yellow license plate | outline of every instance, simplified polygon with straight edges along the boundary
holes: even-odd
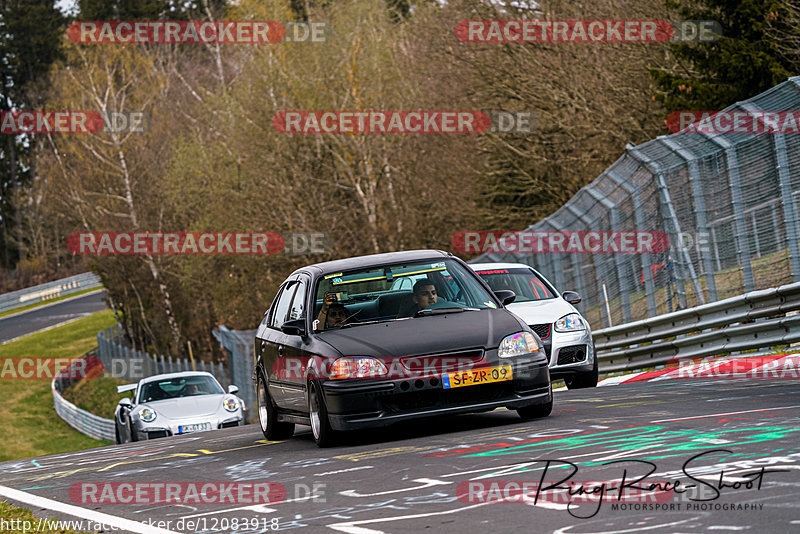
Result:
[[[442,379],[443,387],[446,389],[512,380],[513,374],[511,365],[506,365],[501,366],[471,370],[443,374]]]

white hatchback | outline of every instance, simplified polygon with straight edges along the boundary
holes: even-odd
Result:
[[[520,317],[532,328],[541,339],[548,357],[551,379],[563,378],[569,389],[596,387],[598,379],[598,366],[590,326],[586,320],[573,305],[579,303],[582,298],[574,291],[565,291],[562,296],[547,279],[530,266],[518,263],[480,263],[470,265],[487,283],[493,291],[510,290],[516,294],[515,300],[506,306],[508,310]]]

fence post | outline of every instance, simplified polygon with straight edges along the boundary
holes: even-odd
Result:
[[[696,156],[690,151],[682,146],[670,137],[663,136],[658,139],[686,161],[689,171],[689,180],[691,184],[697,231],[709,234],[709,229],[707,223],[705,201],[699,167]],[[702,259],[706,277],[708,296],[710,302],[718,300],[715,277],[710,250],[698,248],[698,254]],[[718,251],[714,242],[715,249],[719,269]]]
[[[596,289],[596,304],[601,308],[601,314],[605,319],[605,325],[610,328],[612,319],[608,314],[604,304],[605,304],[601,289],[603,281],[598,264],[596,254],[591,254],[592,262],[594,267],[597,291]],[[566,207],[574,216],[584,224],[587,229],[591,229],[591,224],[596,220],[590,220],[576,208],[570,204],[567,204]]]
[[[627,323],[631,321],[631,316],[630,293],[627,286],[623,261],[620,253],[614,254],[614,261],[618,286],[618,290],[621,300],[623,315],[623,322]],[[621,230],[619,218],[618,207],[593,186],[590,185],[585,188],[587,192],[607,209],[609,213],[610,222],[612,231],[620,232]]]
[[[755,287],[751,261],[751,256],[746,225],[739,170],[738,158],[735,146],[729,141],[720,137],[705,133],[700,133],[710,141],[723,149],[725,156],[734,215],[734,236],[737,248],[737,257],[742,270],[745,292],[753,291]]]
[[[781,193],[781,197],[786,231],[786,240],[788,244],[792,278],[795,282],[800,281],[800,247],[798,243],[798,215],[793,195],[784,134],[774,134],[774,145]]]
[[[573,290],[578,291],[582,298],[581,302],[578,306],[579,311],[583,314],[585,313],[585,306],[588,295],[586,288],[581,261],[578,258],[578,254],[570,254],[570,259],[573,266],[574,274],[578,287]],[[552,228],[557,231],[565,231],[566,229],[553,219],[549,218],[544,221]],[[564,287],[556,282],[557,290],[562,291],[573,289]]]

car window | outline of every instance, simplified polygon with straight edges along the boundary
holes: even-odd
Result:
[[[476,278],[473,272],[455,260],[447,259],[443,261],[429,261],[392,265],[379,265],[358,270],[329,274],[319,282],[314,293],[317,314],[326,294],[336,294],[336,299],[355,320],[350,323],[367,322],[373,319],[388,320],[413,316],[417,309],[412,296],[412,288],[418,281],[425,280],[435,287],[438,298],[431,308],[473,308],[484,309],[497,307],[494,300]]]
[[[216,380],[211,377],[204,375],[197,375],[193,376],[189,376],[169,378],[161,380],[153,380],[142,385],[140,402],[143,403],[189,396],[223,394],[224,392]]]
[[[273,328],[279,328],[286,320],[289,309],[297,284],[289,284],[285,285],[276,301],[274,309],[272,313],[270,324]]]
[[[514,302],[525,302],[555,298],[555,295],[548,283],[530,269],[521,267],[515,268],[481,269],[476,271],[487,283],[493,291],[504,290],[513,290],[517,296]]]
[[[301,280],[297,285],[297,289],[295,292],[289,311],[287,320],[296,320],[305,318],[305,301],[307,285],[305,281]]]

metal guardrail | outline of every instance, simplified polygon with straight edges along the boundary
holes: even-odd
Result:
[[[61,394],[76,380],[70,377],[72,372],[66,371],[56,375],[51,384],[55,411],[60,418],[73,428],[86,435],[95,439],[115,441],[115,429],[113,420],[103,418],[79,408],[64,398]],[[94,350],[78,360],[97,355]],[[72,366],[77,365],[73,361]]]
[[[0,294],[0,313],[28,305],[46,301],[55,298],[72,294],[86,289],[102,287],[100,279],[96,274],[90,272],[39,285],[8,293]]]
[[[698,358],[722,354],[770,348],[800,341],[800,314],[791,313],[800,311],[800,282],[774,288],[749,292],[745,294],[703,305],[593,332],[601,373],[639,369],[662,365],[683,359]]]

